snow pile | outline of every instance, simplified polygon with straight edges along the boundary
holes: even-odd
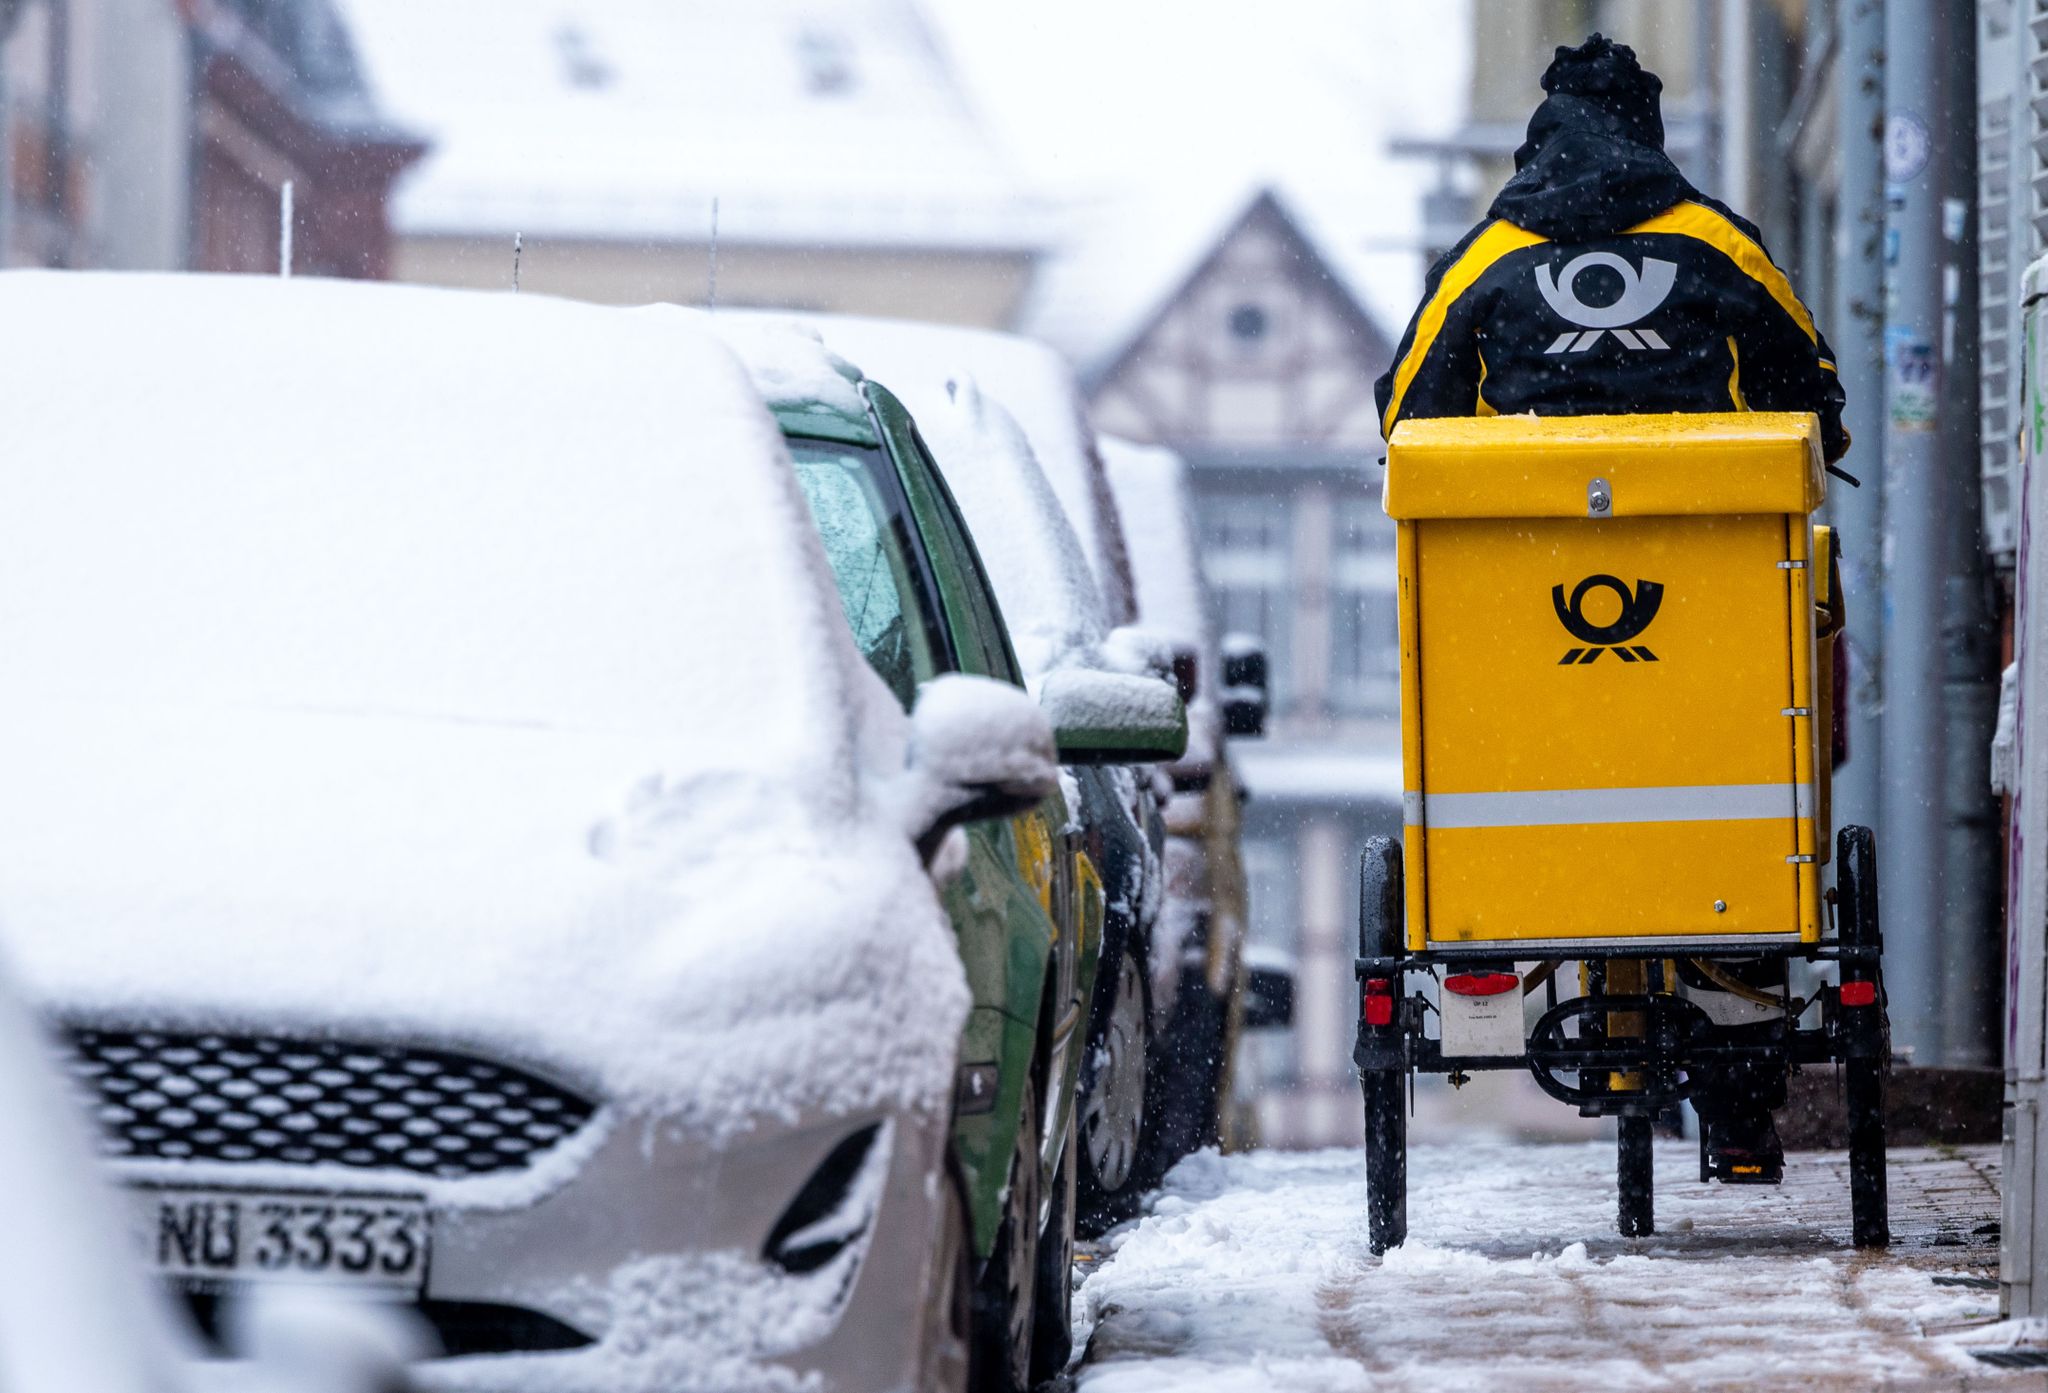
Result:
[[[1126,542],[1081,395],[1071,367],[1055,350],[1031,339],[991,331],[834,315],[816,320],[827,342],[901,397],[923,428],[927,415],[939,414],[950,384],[970,377],[1013,414],[1073,528],[1102,595],[1107,626],[1130,623],[1137,615]],[[938,458],[952,484],[952,467],[941,453]]]
[[[1939,1232],[1917,1232],[1895,1204],[1895,1249],[1875,1258],[1851,1250],[1845,1165],[1796,1156],[1782,1190],[1699,1187],[1691,1144],[1659,1144],[1659,1236],[1634,1242],[1613,1237],[1613,1143],[1582,1145],[1417,1147],[1410,1157],[1410,1243],[1377,1260],[1367,1252],[1362,1152],[1198,1154],[1174,1170],[1148,1218],[1122,1233],[1113,1258],[1088,1278],[1077,1297],[1077,1335],[1092,1339],[1077,1385],[1083,1393],[1193,1393],[1197,1390],[1400,1390],[1876,1387],[1909,1372],[1947,1373],[1954,1355],[1923,1336],[1929,1327],[1982,1317],[1996,1308],[1996,1293],[1935,1283],[1956,1259]],[[1996,1215],[1996,1190],[1980,1187],[1987,1214]]]
[[[252,278],[8,275],[0,278],[0,371],[17,389],[0,489],[0,793],[0,919],[30,985],[58,1010],[109,1022],[433,1043],[539,1068],[628,1113],[652,1113],[721,1140],[765,1117],[946,1103],[967,996],[951,934],[911,845],[895,822],[909,723],[855,651],[779,434],[732,356],[680,313],[647,314],[512,297]]]

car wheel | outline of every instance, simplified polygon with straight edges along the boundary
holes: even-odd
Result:
[[[1041,1197],[1039,1141],[1040,1113],[1036,1080],[1027,1077],[1010,1161],[1002,1215],[996,1241],[976,1292],[974,1306],[973,1385],[976,1393],[1026,1393],[1031,1385],[1038,1280]]]
[[[1221,1093],[1229,1029],[1229,1003],[1210,991],[1205,977],[1196,969],[1185,969],[1174,1011],[1155,1046],[1154,1088],[1148,1103],[1145,1144],[1141,1155],[1139,1183],[1148,1188],[1157,1184],[1178,1161],[1202,1147],[1216,1144],[1220,1130]]]
[[[1075,1138],[1070,1136],[1051,1184],[1050,1202],[1037,1250],[1038,1265],[1030,1375],[1034,1387],[1062,1374],[1072,1354],[1072,1292],[1076,1235],[1075,1222],[1078,1165]]]
[[[1136,1214],[1148,1182],[1140,1159],[1147,1140],[1148,1060],[1150,1056],[1150,986],[1144,954],[1126,950],[1116,964],[1114,986],[1100,1028],[1090,1042],[1082,1078],[1078,1135],[1079,1156],[1077,1229],[1090,1238]]]

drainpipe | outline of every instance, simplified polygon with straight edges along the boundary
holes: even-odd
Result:
[[[1967,138],[1973,122],[1958,128],[1947,119],[1947,56],[1936,36],[1947,36],[1961,0],[1889,0],[1885,14],[1885,328],[1886,410],[1884,517],[1887,536],[1883,740],[1878,847],[1886,945],[1886,982],[1894,1045],[1925,1066],[1943,1057],[1944,778],[1946,771],[1942,663],[1949,540],[1943,509],[1951,493],[1941,477],[1943,264],[1951,255],[1943,230],[1948,144]]]
[[[1884,0],[1842,0],[1836,49],[1837,135],[1841,165],[1836,217],[1837,257],[1833,299],[1828,327],[1846,400],[1843,421],[1854,442],[1844,467],[1862,480],[1860,489],[1830,480],[1828,512],[1840,536],[1847,617],[1849,758],[1833,779],[1835,824],[1878,825],[1882,755],[1883,580],[1882,501],[1886,412],[1883,365],[1884,283],[1881,256],[1885,217],[1881,179],[1884,108]]]
[[[1982,529],[1981,447],[1979,423],[1979,262],[1977,240],[1976,50],[1974,5],[1951,4],[1946,35],[1948,109],[1941,124],[1953,137],[1943,142],[1943,323],[1940,446],[1941,516],[1947,523],[1940,651],[1944,732],[1943,823],[1943,1047],[1939,1063],[1952,1067],[1995,1068],[2001,1064],[2000,810],[1989,781],[1989,753],[1996,725],[2000,665],[1998,632]]]

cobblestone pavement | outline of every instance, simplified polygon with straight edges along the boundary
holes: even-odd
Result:
[[[1894,1151],[1889,1177],[1894,1245],[1880,1254],[1850,1248],[1846,1159],[1834,1152],[1792,1156],[1781,1188],[1701,1186],[1691,1144],[1659,1143],[1656,1236],[1628,1241],[1614,1235],[1613,1143],[1609,1143],[1428,1145],[1411,1153],[1410,1243],[1380,1260],[1366,1252],[1362,1155],[1355,1151],[1196,1156],[1176,1170],[1146,1217],[1086,1253],[1076,1317],[1087,1355],[1073,1378],[1080,1393],[1151,1393],[1155,1390],[1553,1390],[1737,1388],[2048,1389],[2048,1374],[1994,1369],[1968,1354],[1997,1313],[1997,1155],[1995,1147]]]

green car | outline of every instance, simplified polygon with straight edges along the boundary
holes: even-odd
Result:
[[[955,1150],[973,1234],[977,1387],[1020,1391],[1058,1373],[1070,1355],[1069,1308],[1077,1147],[1071,1144],[1087,1026],[1105,924],[1103,876],[1084,845],[1076,812],[1057,794],[1030,814],[964,828],[956,872],[943,890],[974,1001],[963,1039],[956,1097]],[[1024,685],[978,552],[907,411],[895,397],[794,328],[713,320],[749,369],[783,432],[856,638],[871,664],[908,708],[922,682],[951,671]],[[1170,759],[1185,745],[1185,715],[1172,688],[1147,679],[1074,672],[1041,692],[1066,766],[1129,762],[1134,751]]]

